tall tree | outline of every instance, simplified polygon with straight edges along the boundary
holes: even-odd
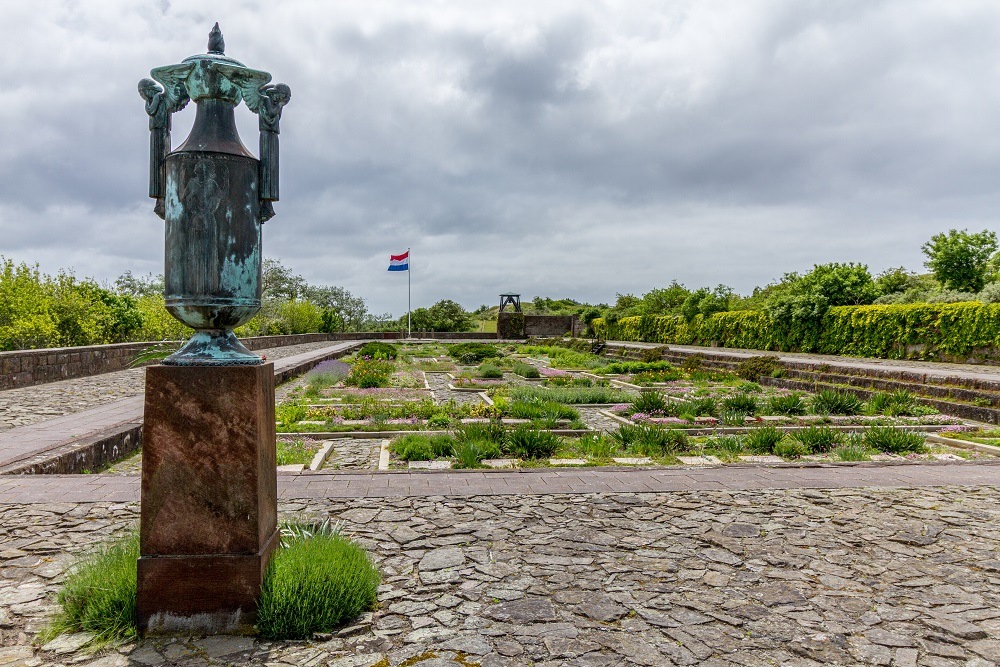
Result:
[[[946,288],[962,292],[979,292],[983,287],[989,267],[989,261],[993,253],[997,251],[997,236],[995,232],[987,230],[972,234],[967,231],[951,229],[947,234],[937,234],[921,247],[922,251],[928,258],[925,264]]]

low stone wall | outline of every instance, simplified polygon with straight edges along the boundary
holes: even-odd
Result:
[[[525,336],[532,337],[554,336],[559,337],[568,332],[575,337],[580,333],[578,319],[575,315],[568,316],[548,315],[524,315]]]
[[[41,349],[0,352],[0,390],[31,386],[60,380],[89,376],[127,369],[133,360],[140,352],[157,343],[148,341],[105,345]],[[354,340],[397,340],[406,337],[402,332],[384,332],[319,333],[252,337],[242,338],[241,342],[250,350],[255,350],[318,342]],[[497,335],[490,333],[413,332],[414,337],[448,340],[453,339],[495,339]]]
[[[528,315],[518,312],[507,311],[498,314],[497,331],[497,338],[560,337],[569,332],[575,337],[581,333],[581,327],[577,316],[549,315]]]

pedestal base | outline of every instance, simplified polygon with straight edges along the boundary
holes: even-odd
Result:
[[[252,632],[263,574],[277,541],[275,440],[273,363],[256,366],[219,366],[213,367],[155,366],[147,368],[143,441],[140,553],[138,568],[137,613],[141,632],[241,633]]]
[[[138,586],[137,613],[140,620],[140,631],[144,634],[253,634],[263,575],[273,551],[278,545],[279,538],[277,530],[260,553],[249,555],[185,556],[141,556],[138,562]]]

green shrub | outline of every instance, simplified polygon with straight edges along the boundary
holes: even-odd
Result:
[[[503,370],[495,364],[489,363],[482,363],[478,369],[478,377],[486,379],[499,379],[503,378]]]
[[[802,441],[786,438],[776,442],[773,448],[773,453],[778,456],[788,459],[795,459],[810,454],[810,449]]]
[[[693,417],[706,416],[715,416],[718,411],[718,406],[715,399],[710,397],[693,398],[682,401],[675,402],[677,414],[687,414]]]
[[[377,359],[366,359],[360,358],[353,364],[351,372],[345,380],[345,384],[362,388],[388,387],[390,379],[395,367],[392,361]]]
[[[734,459],[740,455],[745,451],[743,440],[739,435],[721,435],[710,439],[706,446],[724,455],[727,459]]]
[[[558,437],[550,432],[537,430],[527,425],[520,425],[509,432],[507,440],[507,451],[521,459],[538,459],[551,457],[555,452],[558,446]]]
[[[463,363],[478,363],[488,358],[498,358],[504,355],[496,345],[476,342],[452,344],[448,349],[449,355]]]
[[[635,395],[622,390],[604,386],[582,387],[550,387],[520,386],[511,388],[509,394],[512,400],[532,400],[551,401],[566,404],[614,404],[630,402]]]
[[[837,460],[848,462],[851,461],[866,461],[870,459],[871,450],[866,444],[863,434],[858,433],[849,433],[842,444],[830,451]]]
[[[450,455],[455,440],[447,434],[426,435],[422,434],[408,434],[392,440],[389,446],[391,452],[399,458],[406,461],[429,460]]]
[[[599,374],[633,374],[643,372],[663,372],[677,374],[673,379],[680,379],[681,375],[679,370],[666,361],[661,360],[659,361],[621,361],[613,362],[596,369],[595,372]]]
[[[753,356],[745,359],[739,362],[735,371],[738,376],[744,379],[755,382],[759,381],[763,377],[769,377],[777,370],[782,369],[782,364],[779,357],[767,355],[765,356]]]
[[[584,370],[600,368],[606,364],[606,360],[599,356],[562,347],[550,346],[525,345],[518,348],[519,353],[530,355],[543,355],[549,357],[550,364],[553,368],[577,370]]]
[[[39,640],[44,643],[61,634],[87,632],[95,634],[92,647],[136,639],[135,609],[137,588],[137,560],[139,556],[139,530],[130,530],[126,534],[80,558],[69,568],[67,577],[56,599],[61,609],[39,635]]]
[[[741,393],[726,397],[723,400],[722,408],[723,412],[738,413],[745,416],[749,416],[756,415],[759,410],[759,406],[756,398],[750,394],[744,393]]]
[[[846,415],[857,415],[862,410],[862,400],[852,393],[830,389],[826,389],[817,393],[812,399],[812,410],[815,414]]]
[[[293,441],[277,441],[276,446],[277,466],[300,464],[309,465],[316,454],[316,449],[314,445],[307,444],[303,439],[297,439]]]
[[[328,632],[366,611],[374,608],[380,575],[365,552],[352,542],[331,530],[317,530],[308,537],[294,537],[276,551],[265,573],[258,610],[258,631],[263,639],[306,639],[318,632]]]
[[[452,447],[452,455],[455,459],[456,468],[470,469],[481,467],[483,459],[490,459],[499,458],[501,451],[499,445],[491,440],[457,440]]]
[[[632,411],[636,413],[655,414],[666,414],[668,411],[667,402],[663,395],[657,391],[644,391],[632,400]]]
[[[719,414],[719,418],[722,423],[727,426],[744,426],[746,414],[736,410],[723,408]]]
[[[787,395],[776,395],[771,397],[768,401],[770,412],[777,415],[796,416],[806,414],[806,405],[801,396],[797,391]]]
[[[453,422],[452,418],[447,413],[442,412],[431,415],[428,419],[427,424],[429,428],[448,428]]]
[[[889,426],[873,426],[864,431],[864,442],[871,450],[897,454],[918,453],[926,450],[923,434],[906,431]]]
[[[763,390],[762,386],[758,383],[753,381],[746,380],[739,383],[736,387],[736,391],[743,393],[761,393]]]
[[[540,378],[540,372],[536,367],[524,362],[515,362],[512,367],[512,372],[524,378]]]
[[[823,453],[828,452],[836,446],[842,439],[841,434],[826,426],[810,426],[810,427],[796,431],[791,436],[800,442],[812,452],[817,453]]]
[[[368,357],[373,359],[396,360],[398,353],[397,347],[392,344],[379,341],[369,341],[363,345],[357,353],[357,357]]]
[[[309,409],[307,405],[297,402],[282,403],[276,407],[276,419],[283,427],[290,427],[297,423],[306,419]]]
[[[507,431],[501,422],[497,420],[491,420],[490,422],[484,423],[473,423],[461,425],[455,432],[454,438],[459,443],[486,441],[495,443],[502,448],[508,436]]]
[[[626,449],[642,456],[655,456],[660,457],[672,454],[686,446],[688,437],[680,430],[648,425],[620,425],[617,431],[612,432],[611,436],[621,449]]]
[[[683,317],[670,315],[647,317],[647,335],[640,336],[640,317],[624,317],[612,323],[598,317],[591,324],[598,336],[610,340],[635,341],[642,339],[663,343],[706,345],[763,350],[791,350],[867,357],[898,358],[935,358],[940,354],[966,358],[977,348],[996,347],[996,333],[1000,328],[1000,304],[972,302],[954,303],[920,303],[893,305],[838,306],[827,309],[818,324],[813,318],[776,327],[766,312],[749,310],[722,312],[706,317],[700,315],[687,323]]]
[[[918,404],[914,395],[905,390],[897,390],[890,393],[886,392],[876,392],[865,402],[864,409],[865,414],[872,415],[903,416],[915,416],[925,412],[924,407]]]
[[[626,449],[639,440],[643,430],[641,426],[636,424],[622,424],[617,430],[610,433],[610,437],[614,440],[620,449]]]
[[[574,409],[566,405],[552,401],[544,401],[537,399],[520,399],[511,402],[506,409],[506,414],[515,419],[547,420],[555,422],[563,420],[572,420],[579,419],[579,413]]]
[[[679,369],[673,368],[662,370],[653,370],[638,372],[632,378],[632,383],[639,385],[648,385],[656,383],[666,383],[682,379],[683,375]]]
[[[669,352],[669,348],[665,346],[653,348],[645,348],[640,351],[640,357],[643,362],[655,362],[663,359],[664,355]]]
[[[630,451],[640,456],[657,457],[666,457],[684,449],[687,445],[687,436],[683,431],[676,429],[670,429],[652,425],[638,425],[638,429],[629,447]]]
[[[592,459],[608,459],[613,457],[617,452],[617,443],[611,438],[602,434],[588,434],[577,439],[575,444],[577,449],[586,457]]]
[[[775,446],[784,438],[784,434],[771,424],[766,426],[758,427],[751,429],[744,437],[744,445],[751,451],[756,454],[774,454]]]

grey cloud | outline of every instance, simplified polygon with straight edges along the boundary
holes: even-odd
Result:
[[[117,1],[11,10],[0,30],[6,46],[0,64],[7,73],[0,95],[0,255],[109,279],[125,270],[157,272],[162,256],[161,228],[145,195],[147,128],[135,82],[151,69],[202,50],[210,23],[220,20],[232,55],[292,85],[293,97],[282,124],[282,200],[265,230],[265,253],[282,259],[313,282],[340,284],[367,298],[374,309],[400,311],[401,277],[384,271],[388,253],[414,248],[414,306],[449,297],[470,306],[492,302],[503,289],[608,302],[616,292],[640,293],[676,278],[690,285],[727,283],[743,291],[818,262],[859,260],[877,269],[898,264],[920,269],[920,243],[948,227],[994,228],[1000,147],[995,126],[1000,110],[992,64],[1000,58],[1000,9],[990,2],[802,2],[500,3],[484,11],[460,2],[430,5],[387,3],[203,3],[188,0],[144,6]],[[256,151],[256,120],[242,108],[237,113],[244,144]],[[190,107],[175,118],[174,144],[185,136],[195,112]],[[47,58],[33,56],[40,41],[48,45]]]

